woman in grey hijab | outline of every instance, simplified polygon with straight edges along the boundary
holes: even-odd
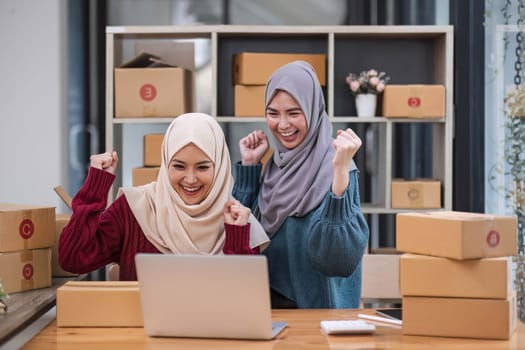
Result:
[[[269,148],[269,142],[264,132],[258,129],[239,141],[242,162],[236,164],[236,180],[233,195],[257,215],[271,239],[271,243],[264,253],[268,258],[273,307],[326,308],[359,308],[361,285],[361,263],[369,235],[368,227],[361,211],[357,171],[353,158],[361,145],[361,139],[350,129],[338,130],[334,140],[332,126],[325,109],[324,97],[316,74],[311,65],[303,61],[295,61],[281,67],[272,74],[266,86],[266,122],[272,137],[274,152],[263,168],[261,160]]]

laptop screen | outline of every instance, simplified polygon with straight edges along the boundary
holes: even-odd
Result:
[[[257,339],[271,339],[277,331],[272,331],[271,311],[267,264],[266,257],[262,255],[212,255],[136,254],[137,273],[140,290],[145,332],[151,336],[197,337],[216,338]]]

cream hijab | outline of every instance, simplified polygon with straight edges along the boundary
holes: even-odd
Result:
[[[221,254],[225,239],[223,210],[224,205],[231,197],[233,181],[229,151],[222,130],[216,121],[208,115],[199,113],[188,113],[175,118],[168,128],[163,140],[161,165],[157,181],[143,186],[120,189],[119,194],[124,194],[134,215],[148,240],[160,251],[164,253],[199,254]],[[170,184],[168,173],[169,162],[178,151],[191,142],[201,149],[214,163],[214,175],[208,195],[201,203],[194,205],[187,205]],[[269,241],[268,237],[257,220],[251,215],[250,247],[253,248]]]

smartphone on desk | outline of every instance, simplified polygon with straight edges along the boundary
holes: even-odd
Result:
[[[396,320],[402,320],[402,309],[400,308],[378,308],[380,309],[376,309],[376,313],[380,316]]]

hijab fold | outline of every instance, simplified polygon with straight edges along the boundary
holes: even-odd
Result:
[[[162,145],[161,165],[157,181],[143,186],[119,189],[119,195],[124,194],[134,215],[148,240],[160,251],[164,253],[195,254],[221,254],[225,240],[224,223],[224,205],[231,197],[233,181],[229,151],[221,128],[211,116],[199,113],[188,113],[175,118],[166,131]],[[214,173],[212,183],[206,198],[200,203],[195,205],[187,205],[171,185],[168,174],[169,164],[174,155],[181,149],[191,142],[204,152],[214,164]],[[250,247],[253,248],[267,242],[268,238],[258,221],[251,215]]]
[[[333,132],[332,125],[326,112],[323,93],[316,74],[312,66],[304,61],[295,61],[281,67],[272,74],[266,86],[266,108],[278,91],[285,91],[293,97],[305,115],[308,131],[306,136],[302,143],[293,149],[287,149],[275,138],[276,149],[271,160],[266,165],[263,181],[258,200],[261,214],[261,223],[270,237],[277,231],[288,216],[304,216],[319,205],[330,188],[333,176],[332,161],[334,153],[332,136]],[[353,161],[352,168],[356,168]]]

